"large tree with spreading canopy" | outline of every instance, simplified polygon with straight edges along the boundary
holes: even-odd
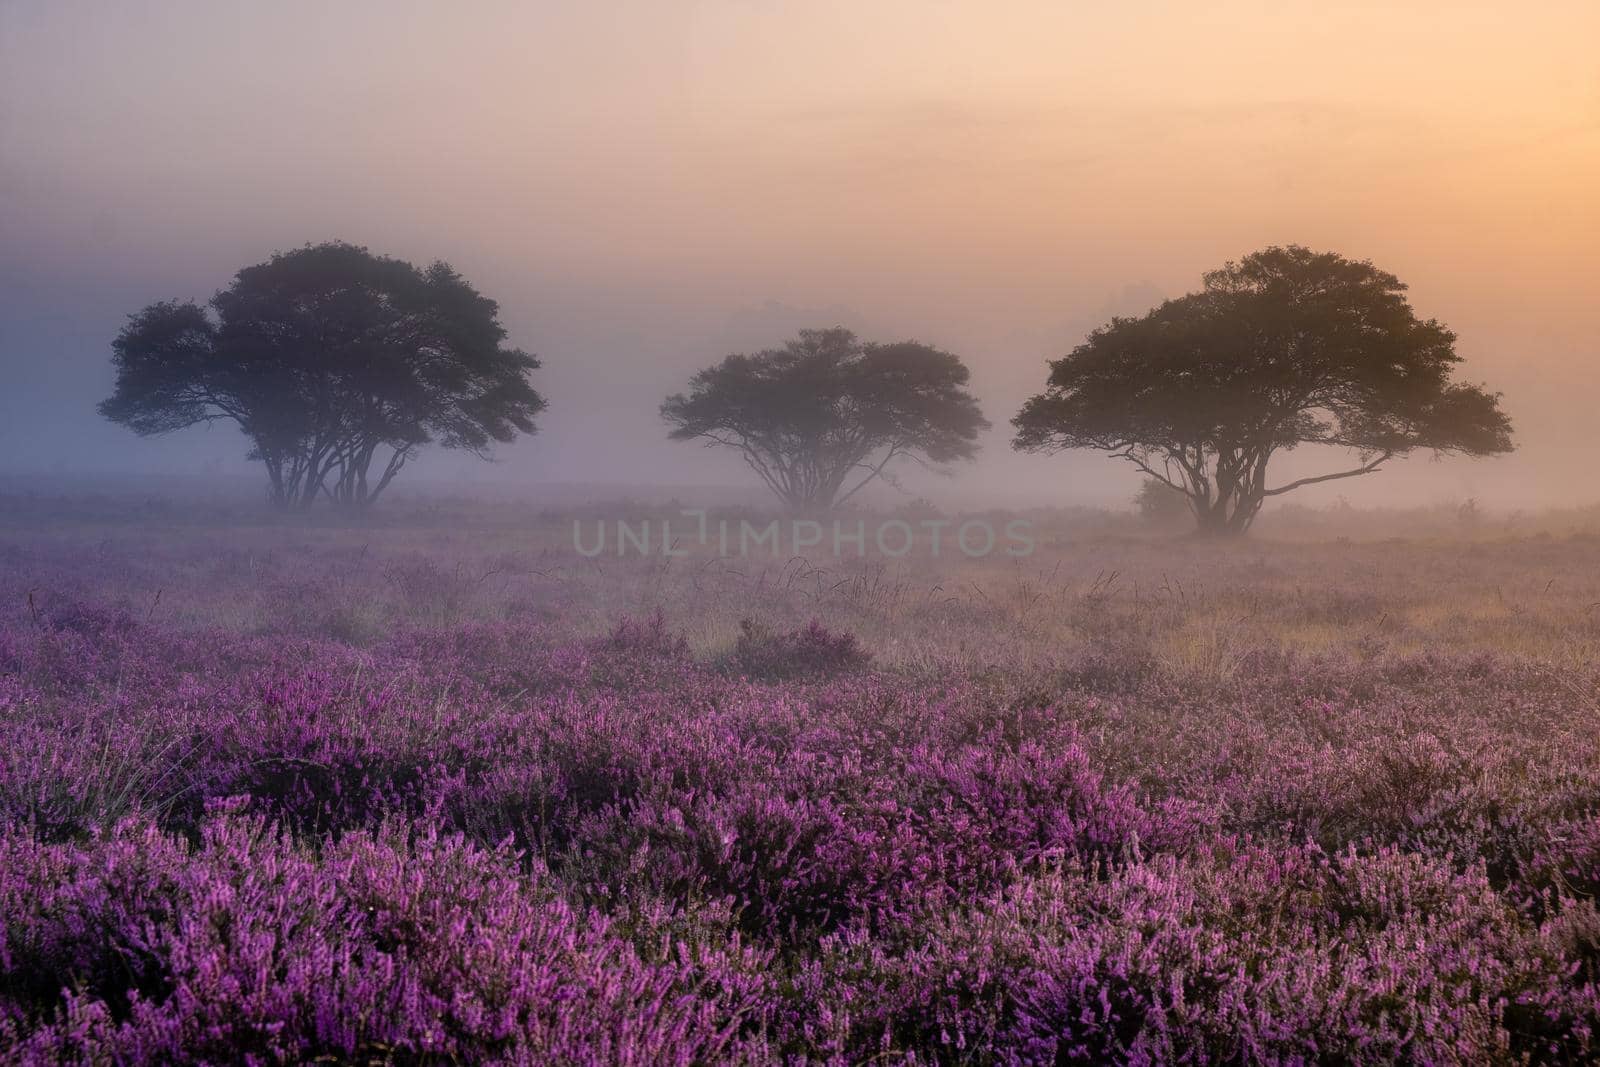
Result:
[[[507,345],[495,302],[482,296],[447,264],[438,261],[425,269],[348,244],[335,242],[301,248],[239,271],[232,284],[208,301],[154,303],[132,317],[113,344],[116,383],[113,395],[99,406],[104,416],[145,436],[222,420],[234,422],[251,442],[250,456],[266,465],[270,500],[282,506],[309,506],[321,496],[354,508],[370,506],[422,447],[431,443],[484,456],[492,445],[535,430],[534,418],[546,404],[526,379],[539,360]]]
[[[1437,321],[1417,318],[1398,279],[1368,263],[1292,246],[1270,248],[1206,274],[1200,291],[1165,303],[1141,317],[1113,319],[1066,356],[1052,363],[1045,391],[1027,401],[1013,422],[1018,450],[1096,449],[1126,460],[1152,479],[1184,494],[1202,532],[1237,535],[1248,529],[1267,500],[1305,486],[1371,474],[1387,461],[1418,450],[1483,457],[1512,450],[1511,428],[1495,394],[1451,379],[1459,362],[1453,334]],[[1275,456],[1307,444],[1343,450],[1350,460],[1329,471],[1270,484],[1267,470]]]
[[[844,504],[875,479],[893,480],[893,466],[903,459],[933,466],[974,457],[978,432],[989,426],[966,387],[970,373],[957,356],[917,342],[865,344],[846,329],[805,330],[781,348],[730,356],[693,376],[688,393],[672,395],[660,407],[674,440],[703,440],[706,444],[734,449],[789,510],[824,510]]]

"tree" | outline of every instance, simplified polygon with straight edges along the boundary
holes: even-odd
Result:
[[[892,463],[904,459],[931,465],[973,458],[977,434],[988,426],[966,386],[970,374],[958,357],[920,343],[863,344],[848,329],[805,330],[782,348],[729,356],[692,377],[689,393],[672,395],[660,406],[673,440],[702,440],[709,445],[733,448],[791,511],[824,510],[843,504],[877,477],[893,483]]]
[[[497,307],[442,261],[424,269],[344,243],[332,242],[276,255],[264,263],[244,269],[204,307],[194,302],[154,303],[135,315],[113,343],[116,389],[99,407],[103,416],[147,436],[226,419],[237,424],[251,442],[250,456],[267,467],[270,499],[281,506],[308,506],[322,496],[357,509],[370,506],[425,444],[432,443],[486,457],[491,444],[535,431],[534,418],[546,404],[526,379],[540,361],[505,344]]]
[[[1248,529],[1266,500],[1308,485],[1370,474],[1390,459],[1419,450],[1482,456],[1511,451],[1511,426],[1494,393],[1450,380],[1458,358],[1452,333],[1436,321],[1417,319],[1397,278],[1367,263],[1293,246],[1269,248],[1205,275],[1202,291],[1169,301],[1140,318],[1116,318],[1051,367],[1046,390],[1028,401],[1013,421],[1019,451],[1091,448],[1125,459],[1151,478],[1186,495],[1201,532],[1238,535]],[[1268,486],[1268,465],[1276,453],[1309,444],[1350,450],[1355,457],[1339,470]]]

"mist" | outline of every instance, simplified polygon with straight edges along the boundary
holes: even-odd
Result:
[[[1600,68],[1592,61],[1600,14],[1593,4],[1348,6],[1143,4],[1111,11],[1074,5],[774,4],[431,5],[68,5],[12,1],[0,16],[0,474],[29,478],[229,478],[254,486],[245,439],[224,424],[146,440],[99,419],[94,407],[112,388],[108,346],[128,314],[157,299],[206,299],[240,268],[310,242],[341,239],[420,264],[444,258],[498,303],[512,342],[544,360],[534,382],[550,403],[537,435],[499,449],[493,465],[430,449],[403,486],[474,485],[536,498],[553,487],[746,487],[738,460],[667,439],[656,406],[695,371],[728,353],[777,346],[801,327],[846,325],[872,341],[915,338],[961,355],[991,423],[978,459],[946,477],[908,472],[905,492],[944,502],[1126,504],[1138,476],[1103,455],[1023,456],[1011,452],[1009,420],[1055,359],[1113,314],[1131,314],[1198,287],[1202,272],[1272,243],[1298,243],[1372,261],[1410,284],[1413,307],[1457,331],[1463,378],[1503,393],[1519,449],[1504,459],[1394,462],[1380,475],[1309,489],[1297,500],[1381,506],[1474,498],[1504,509],[1591,503],[1600,328]],[[1284,470],[1315,469],[1317,456],[1295,454]]]
[[[0,1064],[377,1063],[739,1064],[1600,1063],[1600,484],[1594,475],[1600,355],[1600,3],[1391,1],[556,0],[0,0]]]

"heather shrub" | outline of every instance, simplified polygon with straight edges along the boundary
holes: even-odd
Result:
[[[1139,634],[1115,633],[1096,637],[1084,646],[1073,651],[1057,671],[1054,681],[1059,687],[1082,689],[1094,692],[1127,692],[1135,689],[1154,675],[1160,668],[1153,646]]]
[[[266,635],[328,639],[352,645],[368,645],[381,638],[384,630],[374,592],[353,588],[343,575],[319,574],[314,576],[268,577],[258,584],[255,613],[257,631]]]
[[[941,1060],[1020,1063],[1099,1062],[1432,1062],[1466,1058],[1562,1060],[1591,1054],[1593,993],[1564,986],[1569,968],[1559,948],[1496,896],[1485,881],[1390,851],[1371,857],[1247,851],[1186,859],[1168,857],[1116,867],[1071,863],[1030,876],[978,902],[943,913],[894,942],[846,935],[829,942],[798,979],[816,1007],[786,1037],[854,1060],[894,1050],[927,1050]]]
[[[114,638],[132,633],[139,625],[126,605],[110,607],[89,603],[70,601],[52,609],[44,616],[43,624],[49,629],[74,635],[92,641],[96,641]]]
[[[1557,889],[1564,895],[1591,901],[1600,900],[1600,813],[1586,812],[1582,816],[1549,824],[1529,862],[1529,880],[1536,885]]]
[[[1015,596],[943,587],[913,566],[737,576],[730,568],[577,568],[502,552],[465,554],[440,531],[387,556],[309,529],[294,551],[107,547],[0,549],[0,1060],[26,1062],[1279,1062],[1590,1062],[1600,1014],[1600,847],[1593,724],[1600,679],[1578,646],[1562,661],[1424,639],[1478,617],[1532,642],[1594,600],[1582,581],[1536,621],[1517,612],[1543,578],[1482,595],[1471,618],[1436,624],[1394,570],[1358,569],[1331,546],[1304,560],[1271,546],[1234,559],[1212,546],[1167,543],[1217,572],[1216,581],[1117,571],[1136,544],[1084,541],[1070,577],[1008,571]],[[702,659],[662,612],[618,614],[662,602],[700,638],[737,619],[753,587],[771,591],[773,617],[837,619],[872,642],[877,658],[831,621],[784,632],[751,624],[727,652]],[[1251,618],[1317,635],[1311,648],[1264,637]],[[1558,563],[1569,548],[1473,549]],[[1305,577],[1324,563],[1351,571],[1339,585]],[[352,604],[362,612],[348,632],[328,621]],[[428,582],[471,586],[434,603]]]
[[[499,572],[496,568],[476,573],[460,560],[450,567],[443,566],[430,557],[394,561],[386,568],[384,576],[397,601],[402,617],[419,624],[432,626],[447,625],[457,622],[471,610],[487,583]]]
[[[28,1062],[224,1060],[477,1060],[695,1063],[732,1055],[738,1046],[735,1021],[749,1008],[751,964],[733,951],[644,962],[604,919],[569,907],[504,855],[477,850],[459,839],[407,834],[397,827],[347,837],[317,857],[259,820],[226,816],[211,819],[196,849],[132,822],[85,846],[41,847],[6,839],[7,876],[0,1053]],[[22,892],[30,880],[43,892]]]
[[[861,872],[856,865],[840,862],[838,839],[851,833],[844,812],[830,800],[775,796],[756,788],[726,798],[708,797],[684,806],[651,798],[624,806],[615,806],[585,820],[578,832],[572,862],[564,867],[568,876],[581,884],[620,874],[625,882],[651,896],[672,899],[707,899],[725,904],[745,932],[800,943],[850,918],[852,892],[868,892],[871,888],[856,878]]]
[[[1384,615],[1386,608],[1385,602],[1376,592],[1333,588],[1320,591],[1315,595],[1303,595],[1298,614],[1309,621],[1339,625],[1350,625],[1378,619]]]
[[[858,921],[877,929],[1066,858],[1101,857],[1112,863],[1147,851],[1180,850],[1206,822],[1195,806],[1168,800],[1146,808],[1130,787],[1107,782],[1074,742],[1054,751],[1030,740],[1014,744],[992,733],[948,750],[925,742],[875,749],[870,743],[845,740],[838,746],[857,753],[859,762],[835,764],[804,751],[802,763],[790,764],[794,756],[761,744],[747,766],[733,772],[696,774],[682,789],[664,788],[659,778],[636,774],[626,789],[616,778],[570,833],[571,868],[582,883],[619,871],[651,893],[674,898],[701,896],[728,901],[747,931],[798,944]],[[727,751],[752,751],[730,736]]]
[[[861,648],[855,636],[849,633],[830,631],[814,618],[804,627],[784,632],[775,632],[759,622],[746,618],[740,622],[740,634],[727,661],[728,669],[749,677],[770,680],[815,676],[825,676],[864,668],[871,661],[870,653]]]
[[[674,659],[686,657],[689,653],[688,641],[680,635],[672,633],[667,626],[664,613],[658,609],[645,619],[638,619],[628,616],[622,617],[599,645],[604,650],[615,654]]]

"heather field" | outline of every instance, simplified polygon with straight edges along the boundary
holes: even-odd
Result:
[[[582,557],[572,550],[571,522],[617,514],[401,501],[368,520],[264,521],[256,510],[8,497],[0,516],[0,1061],[49,1063],[1045,1063],[1578,1063],[1600,1053],[1600,518],[1593,513],[1505,521],[1465,513],[1269,515],[1250,542],[1221,545],[1152,532],[1119,515],[1037,515],[1038,550],[1027,559]]]

